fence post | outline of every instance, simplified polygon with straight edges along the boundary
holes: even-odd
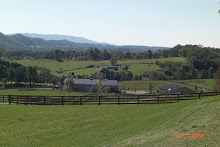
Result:
[[[3,103],[4,101],[4,94],[3,96]]]
[[[200,98],[201,92],[199,92],[199,100]]]
[[[33,104],[34,98],[33,96],[29,95],[30,99],[29,97],[31,105]],[[35,100],[35,102],[36,102],[36,101]]]
[[[118,95],[118,106],[120,103],[120,97],[119,99],[120,95]]]
[[[99,97],[99,106],[101,103],[100,98],[100,94]]]
[[[18,104],[18,94],[16,97],[17,99],[16,104]]]
[[[44,105],[46,105],[46,96],[44,94]]]
[[[29,105],[28,104],[28,94],[26,97],[26,104],[24,102],[24,105]]]
[[[62,96],[62,105],[64,105],[64,100],[63,97],[65,96]]]
[[[177,102],[179,102],[179,94],[177,94]]]
[[[159,93],[157,96],[157,104],[159,104]]]
[[[11,100],[11,95],[8,95],[8,100],[10,106]]]
[[[80,96],[80,106],[82,103],[82,96]]]
[[[138,95],[138,105],[139,103],[139,93]]]

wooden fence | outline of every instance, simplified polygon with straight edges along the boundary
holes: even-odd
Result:
[[[0,95],[0,102],[8,102],[8,95]]]
[[[102,96],[93,95],[83,96],[44,96],[24,95],[14,95],[0,96],[3,98],[4,96],[4,100],[5,102],[7,96],[9,104],[13,103],[17,104],[21,104],[28,105],[28,104],[35,105],[87,105],[94,104],[98,105],[105,104],[119,104],[117,105],[124,104],[151,104],[170,103],[174,103],[178,102],[182,100],[189,100],[198,99],[202,97],[200,96],[214,96],[220,94],[220,92],[209,92],[205,93],[200,93],[180,94],[161,94],[141,95],[128,95],[126,94],[122,95]]]

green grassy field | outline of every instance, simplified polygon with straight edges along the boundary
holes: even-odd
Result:
[[[174,84],[186,87],[194,91],[198,91],[194,88],[198,86],[203,87],[205,88],[207,92],[212,91],[215,87],[215,79],[192,79],[194,80],[189,80],[165,81],[128,81],[118,82],[118,87],[123,91],[134,91],[135,89],[138,90],[145,91],[149,91],[148,89],[148,85],[151,83],[153,86],[153,92],[157,92],[157,90],[160,90],[160,87],[171,84]],[[200,90],[202,90],[202,88],[197,88]]]
[[[188,101],[181,101],[178,103],[171,104],[133,105],[96,105],[56,106],[12,105],[0,104],[1,113],[0,114],[0,146],[121,146],[168,146],[218,146],[220,143],[219,137],[220,127],[220,96],[213,97],[203,97],[200,99]],[[206,138],[175,138],[175,133],[204,133]]]
[[[194,80],[189,80],[189,83],[187,84],[189,84],[202,87],[210,89],[214,89],[215,88],[216,80],[214,79],[202,79],[200,80],[196,79]]]
[[[16,62],[21,64],[25,66],[35,66],[49,68],[53,74],[60,70],[64,71],[63,75],[62,73],[57,76],[67,75],[72,72],[74,72],[76,76],[77,75],[81,75],[85,74],[90,76],[93,73],[97,72],[95,68],[85,68],[90,65],[94,65],[96,67],[105,67],[110,65],[110,61],[106,60],[100,61],[80,61],[66,60],[63,62],[58,62],[54,60],[38,59],[24,59],[22,60],[11,60],[11,62]],[[160,69],[155,63],[156,61],[157,60],[161,62],[166,62],[164,61],[173,62],[186,62],[186,59],[181,57],[177,57],[173,58],[155,59],[135,60],[129,60],[121,61],[119,60],[117,64],[121,64],[122,66],[129,65],[129,71],[134,72],[134,76],[135,74],[139,75],[143,73],[144,72],[150,71],[154,71]],[[151,66],[146,65],[151,63]]]
[[[38,95],[53,96],[69,96],[69,94],[68,92],[64,91],[24,91],[16,89],[10,89],[6,90],[0,90],[0,95],[11,95],[9,94],[14,95]],[[91,93],[74,92],[76,91],[72,92],[71,91],[70,95],[74,96],[77,95],[75,96],[82,95],[87,95]]]
[[[151,59],[137,60],[129,60],[119,61],[116,63],[121,64],[140,64],[153,63],[155,64],[157,60],[161,62],[179,62],[184,63],[186,62],[186,58],[180,57],[172,57],[174,58],[169,58],[155,59]]]
[[[149,91],[148,89],[148,85],[151,83],[153,86],[153,92],[157,92],[157,90],[160,90],[160,87],[171,84],[173,84],[172,82],[160,81],[122,81],[124,82],[119,82],[118,85],[119,89],[123,90],[134,91],[135,89],[138,90],[145,91]]]
[[[128,70],[134,74],[132,75],[139,75],[145,72],[153,71],[157,71],[158,70],[162,68],[160,68],[155,64],[132,64],[130,65]]]
[[[195,88],[195,86],[191,86],[183,84],[182,82],[180,83],[178,83],[170,81],[124,81],[122,82],[118,82],[118,87],[123,91],[127,90],[130,91],[135,91],[133,90],[137,89],[135,90],[148,91],[149,93],[148,86],[150,83],[153,85],[153,92],[157,92],[159,90],[161,89],[159,88],[167,85],[172,84],[183,86],[190,89],[194,91],[196,91]],[[201,90],[201,88],[197,88],[200,90]]]
[[[204,87],[206,90],[207,91],[213,91],[215,89],[216,85],[216,80],[214,79],[193,79],[189,80],[181,80],[173,81],[176,83],[180,85],[186,86],[187,88],[187,85],[189,89],[190,87],[194,89],[196,88],[194,87],[198,87],[198,89],[202,90]]]

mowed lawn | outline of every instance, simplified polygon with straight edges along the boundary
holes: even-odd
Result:
[[[16,62],[21,64],[25,66],[33,66],[44,67],[50,69],[53,74],[60,70],[64,71],[63,75],[62,73],[57,76],[67,75],[73,72],[77,75],[90,75],[98,71],[96,68],[99,67],[101,68],[104,67],[111,65],[109,60],[97,61],[78,61],[68,60],[64,60],[64,62],[57,62],[56,60],[40,59],[24,59],[20,60],[11,60],[11,62]],[[130,60],[118,61],[117,64],[119,64],[123,66],[128,65],[129,65],[130,70],[129,68],[128,70],[135,73],[132,74],[137,75],[139,75],[145,72],[150,71],[154,71],[160,69],[156,64],[155,64],[157,60],[161,62],[166,62],[164,61],[171,62],[181,62],[185,63],[187,59],[180,57],[175,57],[173,58],[154,59],[136,60]],[[92,68],[86,68],[91,65],[93,65],[96,67]],[[146,65],[151,63],[151,66]],[[133,68],[136,67],[135,69]]]
[[[56,106],[10,105],[0,104],[0,146],[121,146],[168,146],[218,146],[220,143],[219,137],[220,127],[220,96],[213,97],[202,97],[201,99],[186,101],[180,101],[179,103],[167,104],[137,105],[86,105]],[[206,138],[175,138],[175,133],[204,133]]]
[[[68,92],[64,91],[27,91],[15,89],[9,89],[7,90],[0,90],[0,95],[38,95],[53,96],[69,96],[69,94]],[[76,91],[72,92],[70,94],[72,96],[87,95],[91,93],[75,92]]]

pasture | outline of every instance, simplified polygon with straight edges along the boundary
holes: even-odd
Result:
[[[124,82],[119,82],[118,85],[119,89],[129,91],[134,91],[135,89],[138,90],[145,91],[149,91],[148,86],[151,83],[153,86],[153,92],[157,92],[157,90],[160,90],[160,87],[171,84],[173,84],[172,82],[162,81],[122,81]]]
[[[5,90],[0,90],[0,95],[38,95],[53,96],[69,96],[69,93],[65,91],[30,91],[15,89],[9,89]],[[73,96],[87,95],[90,93],[77,92],[73,91],[75,92],[71,92],[70,95]]]
[[[159,90],[161,89],[159,88],[170,84],[174,84],[182,86],[190,89],[194,91],[196,91],[194,85],[189,85],[183,84],[181,81],[180,83],[177,81],[146,81],[140,80],[142,81],[123,81],[118,83],[118,87],[123,91],[133,91],[137,90],[146,91],[150,92],[149,91],[148,87],[150,83],[153,85],[153,92],[157,92]],[[199,88],[197,89],[201,90],[203,89]]]
[[[218,134],[220,130],[220,96],[215,96],[213,97],[202,97],[201,99],[186,101],[182,101],[178,103],[172,104],[146,105],[94,105],[58,106],[16,105],[0,105],[1,114],[0,115],[0,146],[170,146],[218,146],[220,142]],[[205,133],[205,138],[175,138],[175,133],[189,133]]]
[[[180,80],[172,81],[180,85],[191,87],[195,89],[195,87],[198,87],[198,89],[202,89],[205,88],[207,92],[208,91],[213,91],[211,90],[215,89],[216,85],[216,79],[193,79],[189,80]]]
[[[197,86],[206,88],[210,89],[214,89],[216,84],[216,80],[214,79],[195,79],[193,80],[188,80],[188,84],[194,85]]]
[[[64,60],[64,62],[58,62],[54,60],[40,59],[24,59],[20,60],[12,60],[9,62],[16,62],[21,64],[25,66],[33,66],[44,67],[50,69],[53,74],[60,70],[64,71],[64,73],[62,74],[58,74],[58,76],[67,75],[72,72],[74,72],[76,76],[77,75],[84,75],[82,74],[89,75],[89,76],[94,73],[98,71],[97,67],[102,68],[111,65],[109,60],[97,61],[80,61],[68,60]],[[155,71],[161,69],[155,64],[157,60],[161,62],[181,62],[185,63],[187,59],[180,57],[175,57],[173,58],[151,59],[139,60],[128,60],[118,61],[117,64],[123,66],[128,65],[129,69],[128,70],[132,72],[135,75],[139,75],[145,72],[150,71]],[[95,66],[92,68],[86,68],[91,65]]]

